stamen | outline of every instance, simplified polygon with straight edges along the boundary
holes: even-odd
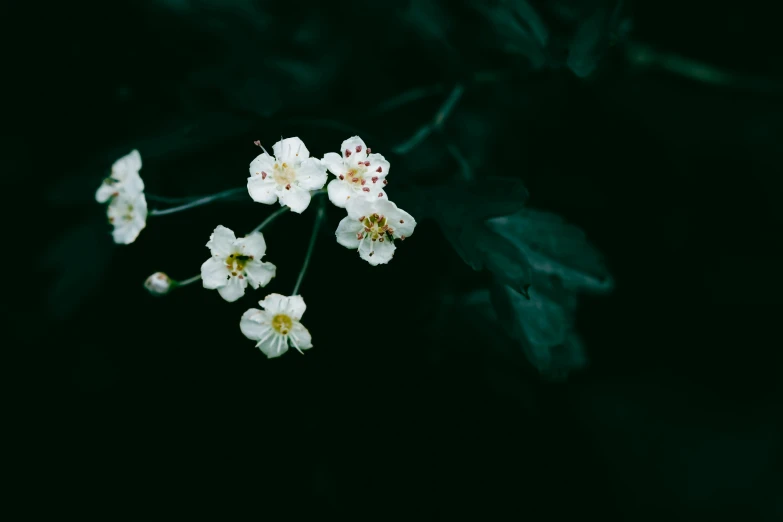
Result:
[[[367,167],[371,166],[370,165],[370,161],[368,160],[364,162],[364,165]]]
[[[361,185],[365,185],[366,184],[366,180],[364,179],[361,180]]]
[[[261,172],[262,180],[266,178],[267,177],[267,173],[263,171]]]
[[[261,147],[261,143],[260,140],[256,140],[253,142],[255,146]]]
[[[382,171],[382,167],[379,166],[376,170],[376,172],[381,173]]]
[[[379,242],[383,242],[384,240],[383,236],[382,238],[381,236],[378,240]]]
[[[398,221],[402,224],[405,222],[403,221],[405,220],[401,219]]]
[[[285,187],[286,190],[290,190],[291,189],[291,185],[289,184],[288,183]]]
[[[355,183],[360,179],[356,177],[355,177],[350,180]]]
[[[385,186],[388,182],[388,181],[384,179],[383,183]]]
[[[344,180],[344,175],[339,175],[339,179],[342,180]]]
[[[357,148],[355,149],[357,153],[362,151],[362,147],[363,146],[359,145],[355,147]]]
[[[358,234],[357,232],[357,239],[359,240],[363,239],[364,236],[363,235],[360,231]]]
[[[378,193],[378,197],[381,198],[383,195],[383,193]]]
[[[375,183],[377,182],[379,178],[376,176],[375,176],[371,178],[372,182]]]
[[[370,192],[370,189],[368,187],[364,187],[362,190],[366,192]]]
[[[360,223],[361,222],[365,220],[366,216],[363,216],[359,218]]]
[[[345,151],[345,155],[346,157],[350,157],[351,155],[351,151],[347,149]]]
[[[371,152],[371,148],[368,147],[366,150],[367,154],[370,154]]]

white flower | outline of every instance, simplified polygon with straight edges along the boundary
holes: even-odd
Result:
[[[352,197],[356,199],[388,199],[383,187],[387,184],[386,177],[390,164],[381,154],[371,152],[360,137],[355,136],[344,141],[341,146],[341,153],[327,153],[322,160],[326,166],[337,178],[331,181],[327,188],[330,202],[343,209]]]
[[[104,180],[102,184],[96,192],[96,199],[99,203],[103,203],[107,201],[112,197],[124,193],[132,196],[141,193],[144,189],[144,185],[139,173],[142,166],[142,162],[138,150],[134,150],[127,155],[115,161],[112,167],[110,176]]]
[[[286,297],[279,294],[271,294],[266,296],[264,300],[258,303],[265,310],[249,309],[244,313],[240,322],[240,329],[247,338],[257,341],[256,346],[269,358],[278,357],[287,351],[289,344],[299,351],[312,348],[311,336],[307,329],[299,322],[306,308],[303,298],[299,296]]]
[[[394,239],[404,240],[412,234],[416,224],[414,218],[409,214],[396,206],[393,202],[383,199],[370,200],[358,199],[351,199],[346,207],[348,214],[339,224],[336,233],[338,243],[348,248],[354,248],[358,250],[361,258],[373,265],[385,264],[389,262],[393,256],[395,248]]]
[[[265,152],[256,157],[250,164],[250,174],[247,185],[249,194],[254,201],[266,204],[272,204],[279,200],[281,204],[289,207],[293,212],[302,213],[307,207],[311,199],[310,191],[322,189],[327,179],[326,168],[319,159],[310,157],[308,149],[298,137],[284,139],[274,144],[272,156]]]
[[[171,279],[164,273],[158,272],[148,277],[144,284],[145,288],[153,295],[158,296],[166,295],[171,289],[173,285]]]
[[[143,192],[133,193],[120,192],[117,196],[112,197],[111,201],[107,209],[107,213],[109,221],[114,227],[112,234],[115,243],[122,244],[130,244],[137,238],[141,230],[145,228],[148,210],[146,200]]]
[[[237,239],[231,230],[219,224],[212,234],[209,241],[206,245],[211,251],[212,257],[202,264],[201,273],[204,289],[218,289],[219,294],[228,302],[233,302],[243,296],[248,283],[255,289],[266,286],[276,274],[276,267],[272,263],[262,262],[261,258],[265,255],[266,246],[263,234],[257,232],[243,238]]]

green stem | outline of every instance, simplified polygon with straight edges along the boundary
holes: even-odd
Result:
[[[319,229],[325,213],[325,200],[321,200],[317,212],[305,259],[297,280],[291,295],[298,295],[299,290],[309,265],[310,260],[312,256],[316,242]]]
[[[247,191],[246,187],[230,189],[222,192],[201,198],[183,205],[166,209],[153,209],[147,214],[150,216],[158,216],[176,213],[207,204],[219,199],[224,198],[242,191]]]

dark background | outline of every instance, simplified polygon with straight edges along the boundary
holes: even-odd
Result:
[[[597,29],[589,45],[574,38],[580,23],[614,2],[532,2],[552,37],[546,47],[534,44],[533,31],[507,30],[508,2],[347,2],[312,5],[287,2],[172,0],[52,5],[22,16],[33,22],[41,57],[27,59],[33,35],[18,41],[13,54],[23,80],[9,82],[23,110],[6,142],[11,170],[9,192],[34,189],[53,213],[35,237],[46,241],[46,256],[33,258],[42,288],[28,296],[35,311],[16,322],[22,341],[61,384],[55,394],[57,427],[35,437],[53,456],[28,479],[34,489],[52,481],[58,494],[36,503],[84,519],[145,520],[282,518],[539,520],[601,517],[605,520],[780,520],[783,516],[781,469],[780,226],[783,78],[777,22],[765,6],[666,1],[627,3],[621,8],[632,29]],[[268,148],[282,136],[300,136],[314,154],[324,154],[355,133],[392,162],[388,192],[422,214],[459,167],[444,145],[457,145],[477,176],[520,178],[531,192],[528,205],[560,214],[582,228],[604,254],[617,286],[611,296],[582,298],[576,325],[587,347],[590,365],[560,382],[542,377],[498,325],[459,305],[462,296],[487,286],[488,274],[471,271],[455,254],[437,219],[424,219],[388,266],[370,267],[331,237],[342,214],[332,206],[301,292],[309,305],[303,321],[313,335],[315,349],[269,361],[238,330],[239,317],[266,294],[260,289],[231,304],[195,285],[158,300],[144,292],[143,279],[159,269],[180,280],[196,274],[209,253],[204,245],[217,223],[241,232],[253,228],[273,209],[242,199],[153,219],[132,246],[114,246],[94,192],[113,160],[138,147],[148,193],[172,196],[202,195],[244,184],[257,138]],[[294,285],[310,232],[311,210],[302,216],[286,215],[267,231],[268,255],[279,271],[267,290],[287,294]],[[427,122],[457,81],[467,89],[439,134],[404,156],[390,151]],[[440,85],[438,93],[381,114],[382,103],[412,89]],[[567,56],[577,46],[594,45],[590,75],[568,66]],[[480,71],[501,71],[488,82],[474,81]],[[480,5],[500,9],[500,19],[485,16]],[[424,202],[414,196],[421,186],[429,188]]]

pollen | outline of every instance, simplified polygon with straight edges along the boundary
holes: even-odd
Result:
[[[274,330],[283,335],[287,335],[290,331],[292,329],[293,323],[292,319],[288,315],[282,314],[278,314],[273,317],[271,324]]]

